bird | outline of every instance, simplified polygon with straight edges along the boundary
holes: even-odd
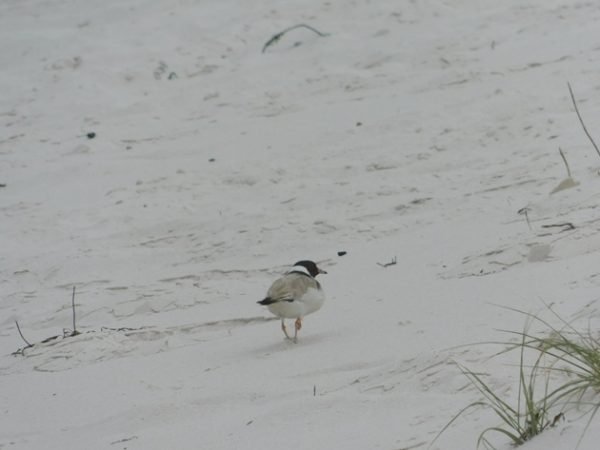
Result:
[[[304,316],[316,312],[322,307],[325,300],[325,294],[319,282],[315,279],[318,274],[326,274],[327,272],[319,268],[315,262],[308,260],[302,260],[295,263],[289,271],[281,277],[274,281],[268,290],[265,298],[257,303],[266,306],[270,312],[281,319],[281,328],[286,338],[297,342],[298,333],[302,326]],[[285,323],[285,319],[295,319],[295,331],[293,339],[288,334]]]

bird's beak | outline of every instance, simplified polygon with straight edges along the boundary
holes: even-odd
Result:
[[[328,273],[324,270],[320,268],[318,268],[318,273],[322,274],[326,274]]]

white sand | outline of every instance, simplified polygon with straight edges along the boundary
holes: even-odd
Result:
[[[387,449],[424,448],[460,409],[480,398],[453,362],[485,374],[485,380],[511,403],[517,402],[518,353],[489,359],[501,347],[461,345],[514,338],[497,330],[523,330],[525,317],[500,306],[538,313],[560,327],[544,303],[583,330],[598,328],[600,159],[583,133],[570,99],[566,81],[571,82],[590,132],[600,141],[599,10],[593,2],[555,1],[317,1],[3,0],[0,6],[0,185],[0,302],[0,449]],[[298,259],[315,259],[329,274],[319,278],[329,297],[323,309],[305,320],[298,345],[283,340],[278,322],[257,304],[274,278]],[[489,410],[477,409],[462,416],[432,447],[453,450],[474,448],[480,432],[500,422]],[[587,421],[571,410],[565,420],[522,447],[527,450],[574,449]],[[322,38],[304,29],[293,30],[262,54],[262,46],[275,32],[302,22],[331,34]],[[71,289],[76,286],[78,337],[39,343],[71,326]],[[549,195],[567,176],[558,148],[564,149],[577,186]],[[600,432],[597,417],[580,444],[580,450],[596,450]],[[13,321],[35,345],[23,357],[10,354],[23,345]],[[489,435],[500,450],[512,448],[505,437]],[[545,226],[566,222],[576,225],[574,230]],[[527,206],[530,228],[519,210]],[[396,266],[379,266],[397,257]]]

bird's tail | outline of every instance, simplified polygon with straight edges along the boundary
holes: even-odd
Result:
[[[275,303],[276,303],[276,301],[269,297],[266,297],[266,298],[262,300],[257,302],[259,304],[267,306],[272,304]]]

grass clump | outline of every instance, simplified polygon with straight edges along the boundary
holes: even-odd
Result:
[[[497,355],[518,349],[520,355],[518,367],[519,373],[518,395],[515,405],[508,402],[486,382],[483,376],[459,364],[458,367],[471,383],[482,395],[483,399],[470,404],[457,413],[436,436],[431,445],[461,416],[467,411],[476,407],[490,408],[501,421],[500,425],[487,428],[482,431],[477,440],[477,448],[494,449],[488,438],[490,433],[498,433],[505,436],[516,446],[521,445],[545,430],[556,425],[560,419],[564,419],[566,413],[575,411],[582,417],[589,414],[589,418],[577,445],[579,445],[600,407],[600,339],[593,336],[591,330],[584,332],[579,331],[550,308],[546,307],[559,321],[561,327],[556,327],[537,315],[510,308],[506,308],[527,316],[527,324],[524,332],[504,331],[519,337],[518,343],[493,342],[507,347]],[[544,332],[532,333],[528,331],[533,323],[543,326]],[[533,352],[533,364],[527,364],[525,358]]]
[[[543,325],[548,331],[542,335],[524,335],[524,345],[552,358],[552,366],[548,368],[556,375],[559,381],[555,383],[555,387],[547,393],[548,402],[553,406],[558,406],[567,411],[578,411],[589,417],[583,433],[579,440],[577,446],[600,408],[600,338],[596,337],[590,329],[582,333],[548,306],[548,309],[561,324],[560,328],[552,326],[548,321],[542,319],[538,316],[518,310],[519,313],[524,314]]]

